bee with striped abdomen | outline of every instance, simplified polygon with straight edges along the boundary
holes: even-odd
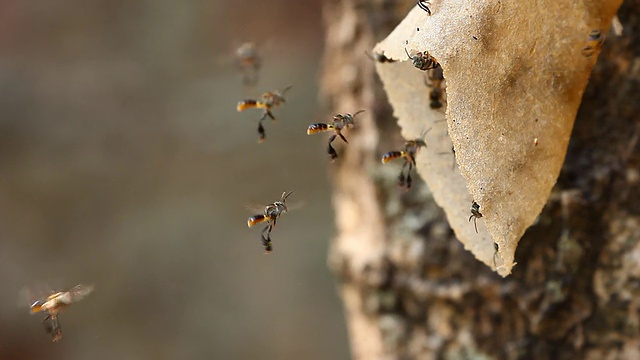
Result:
[[[421,52],[417,52],[411,56],[405,47],[405,52],[412,63],[415,67],[419,69],[424,71],[434,69],[441,66],[434,57],[430,55],[428,51]]]
[[[58,314],[67,307],[73,303],[80,301],[93,291],[93,286],[78,285],[67,291],[56,292],[43,299],[33,302],[30,307],[30,312],[34,314],[47,311],[48,315],[43,321],[47,333],[52,334],[52,341],[55,342],[59,341],[62,337],[62,330],[58,318]]]
[[[399,151],[391,151],[384,154],[381,160],[383,164],[385,164],[394,159],[404,158],[405,161],[402,167],[398,180],[398,185],[402,187],[411,188],[412,180],[410,173],[412,169],[416,166],[415,157],[418,150],[423,147],[427,146],[424,137],[430,130],[429,128],[420,139],[406,141],[403,150]],[[408,169],[405,176],[405,169],[408,165]]]
[[[272,243],[270,237],[270,233],[275,226],[277,220],[283,212],[287,212],[288,208],[285,204],[286,199],[291,195],[293,191],[288,192],[284,192],[281,196],[280,200],[266,206],[262,214],[250,216],[247,222],[249,228],[261,223],[267,222],[267,226],[262,231],[261,235],[262,243],[265,248],[265,253],[270,253],[272,250]]]
[[[261,96],[261,100],[257,100],[249,99],[238,102],[236,111],[241,112],[247,109],[254,108],[263,109],[263,114],[259,120],[258,130],[259,136],[259,142],[263,142],[266,138],[266,133],[262,124],[263,121],[268,117],[275,121],[277,120],[271,111],[274,107],[279,106],[285,102],[284,94],[293,86],[290,85],[281,91],[276,90],[264,93]]]
[[[337,158],[338,154],[331,144],[339,136],[344,142],[348,144],[348,141],[342,133],[342,130],[354,126],[354,118],[359,114],[366,110],[360,110],[353,114],[347,113],[334,115],[332,124],[320,123],[315,123],[310,125],[307,130],[307,134],[310,135],[322,132],[331,131],[336,133],[329,138],[327,151],[332,160]]]

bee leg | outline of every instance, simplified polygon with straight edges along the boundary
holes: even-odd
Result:
[[[265,253],[270,253],[272,250],[272,243],[270,237],[270,233],[272,229],[273,226],[270,224],[263,229],[262,234],[262,243],[265,248]]]
[[[243,85],[249,87],[255,85],[255,82],[253,77],[251,76],[250,71],[246,70],[243,70]]]
[[[406,162],[406,160],[402,167],[399,178],[398,177],[400,187],[405,187],[405,186],[407,182],[409,177],[410,177],[408,171],[406,176],[404,175],[405,169],[408,163],[410,162]]]
[[[57,316],[47,316],[44,320],[43,322],[45,329],[46,332],[52,336],[52,342],[56,342],[62,338],[62,330]]]
[[[477,219],[474,215],[473,220],[474,224],[475,232],[478,233],[477,224]]]
[[[405,185],[405,178],[404,173],[405,172],[401,171],[399,176],[398,179],[398,186],[400,187],[404,187]]]
[[[266,108],[265,111],[265,117],[267,117],[267,116],[273,121],[277,121],[277,120],[270,110],[270,108]]]
[[[331,136],[329,140],[328,145],[327,151],[329,155],[332,160],[336,159],[338,156],[337,152],[336,151],[333,147],[331,143],[335,140],[336,136],[335,134]]]
[[[258,128],[259,138],[259,142],[262,142],[266,140],[266,133],[264,128],[262,124],[262,118],[259,122]]]
[[[343,141],[348,144],[348,142],[346,138],[345,138],[343,134],[340,133],[338,134]]]
[[[431,76],[426,76],[426,74],[423,78],[423,80],[424,84],[428,87],[432,87],[433,85],[433,80]],[[431,82],[428,81],[432,80],[431,81]]]

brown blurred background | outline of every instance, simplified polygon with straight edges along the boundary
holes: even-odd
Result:
[[[320,1],[271,0],[258,2],[135,0],[5,0],[0,3],[0,359],[338,359],[348,357],[347,336],[333,278],[326,267],[327,246],[333,227],[326,170],[325,138],[305,135],[306,126],[317,119],[317,82],[322,42]],[[19,303],[23,287],[65,289],[78,283],[95,284],[95,292],[60,316],[65,338],[54,345],[42,326],[43,315],[28,315],[28,303]],[[284,190],[296,190],[289,200],[304,206],[282,217],[273,233],[274,253],[264,256],[259,229],[247,229],[245,205],[273,203]],[[266,122],[267,142],[257,145],[257,111],[235,112],[236,101],[293,83],[284,106],[275,110],[279,123]],[[234,47],[247,40],[258,41],[264,62],[258,87],[246,90],[232,61]]]

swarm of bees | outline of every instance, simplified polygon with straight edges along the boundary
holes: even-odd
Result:
[[[249,99],[238,102],[237,107],[237,111],[240,112],[252,108],[263,109],[263,113],[258,122],[258,126],[259,142],[262,142],[266,140],[266,133],[262,123],[267,117],[276,122],[276,118],[271,111],[275,107],[282,105],[286,100],[284,94],[293,86],[289,85],[281,91],[275,90],[263,93],[261,96],[261,100],[257,100]]]
[[[336,133],[329,138],[327,152],[332,160],[337,158],[338,154],[331,144],[339,136],[344,142],[348,144],[346,137],[342,134],[342,130],[355,126],[354,118],[359,114],[366,110],[359,110],[353,114],[347,113],[334,115],[332,124],[320,123],[315,123],[310,125],[307,130],[308,135],[329,131],[333,131]]]
[[[383,164],[385,164],[392,160],[402,158],[405,160],[398,178],[398,186],[410,189],[412,185],[411,171],[416,164],[415,159],[415,155],[420,148],[428,146],[427,145],[423,137],[431,130],[429,129],[424,133],[422,138],[408,141],[405,142],[403,151],[391,151],[384,154],[381,160]],[[408,169],[405,176],[405,169],[408,165]]]
[[[261,234],[262,243],[265,248],[265,253],[270,253],[272,250],[272,242],[270,236],[272,229],[275,227],[277,219],[281,216],[281,214],[288,211],[288,209],[285,203],[286,199],[294,192],[292,191],[288,192],[283,192],[279,200],[266,206],[262,214],[252,215],[247,222],[248,227],[252,227],[260,223],[267,223]]]
[[[56,292],[43,299],[37,300],[30,305],[30,312],[33,314],[42,312],[46,312],[48,314],[43,321],[46,332],[52,336],[52,341],[55,342],[59,341],[62,337],[62,329],[58,317],[59,313],[70,305],[83,299],[93,291],[93,286],[78,285],[66,291]]]

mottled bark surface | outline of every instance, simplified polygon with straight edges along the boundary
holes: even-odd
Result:
[[[516,254],[517,265],[509,278],[503,279],[475,260],[453,237],[440,209],[435,206],[426,187],[419,181],[408,193],[396,187],[398,167],[378,163],[381,153],[401,146],[401,139],[372,63],[363,53],[390,32],[415,2],[335,0],[325,2],[324,15],[327,34],[323,90],[333,114],[366,109],[356,128],[346,134],[350,144],[338,149],[341,156],[331,167],[337,230],[328,262],[339,279],[355,359],[463,359],[467,358],[524,359],[640,359],[640,204],[638,138],[640,134],[640,1],[627,1],[618,13],[625,30],[621,37],[609,35],[589,84],[575,124],[567,157],[557,185],[538,222],[525,233]]]

